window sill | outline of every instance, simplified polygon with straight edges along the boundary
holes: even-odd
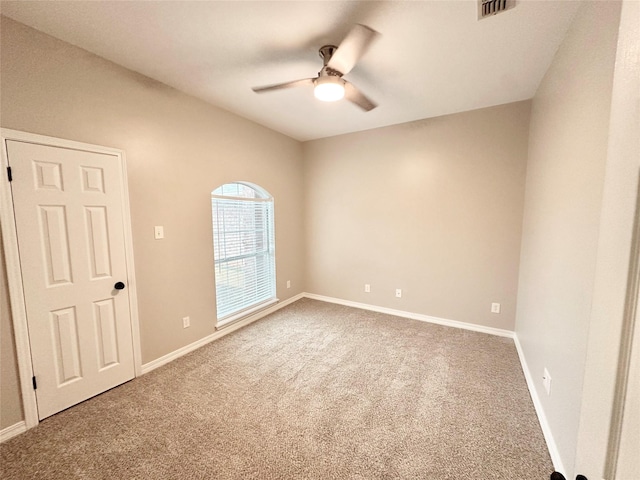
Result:
[[[249,317],[279,302],[279,299],[273,298],[250,308],[242,311],[218,321],[217,321],[215,329],[219,330],[236,322]]]

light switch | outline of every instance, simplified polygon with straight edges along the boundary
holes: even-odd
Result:
[[[163,239],[164,237],[164,231],[163,226],[155,226],[154,229],[154,238],[157,239]]]

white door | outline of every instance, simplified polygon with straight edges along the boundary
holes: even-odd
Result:
[[[39,419],[44,418],[133,378],[134,364],[125,257],[122,166],[118,157],[113,155],[7,140],[7,151],[13,179],[11,183],[33,368],[37,385],[36,394]]]

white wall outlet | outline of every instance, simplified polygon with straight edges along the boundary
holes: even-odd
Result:
[[[395,295],[397,298],[401,298],[402,296],[402,289],[396,289],[395,294]]]
[[[369,293],[371,292],[371,289],[370,284],[365,284],[364,287],[364,292]]]
[[[186,316],[188,317],[183,317],[182,320],[183,324],[183,328],[187,328],[190,327],[190,317]]]
[[[492,303],[491,306],[491,313],[495,313],[499,314],[501,309],[501,307],[500,303]]]
[[[548,396],[550,395],[551,391],[551,383],[552,379],[546,367],[544,368],[543,379],[543,384],[546,392]]]
[[[154,229],[154,238],[157,239],[163,239],[164,237],[164,231],[163,226],[155,226]]]
[[[286,283],[286,287],[288,290],[291,286],[291,281],[289,280],[288,279]]]

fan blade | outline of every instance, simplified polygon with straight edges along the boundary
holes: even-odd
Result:
[[[344,75],[351,71],[359,59],[363,56],[379,33],[368,27],[360,24],[356,24],[341,43],[330,59],[327,65],[330,68],[339,72]]]
[[[369,111],[377,107],[377,105],[358,90],[354,85],[347,81],[345,81],[345,98],[351,102],[355,104],[364,110]]]
[[[303,79],[284,83],[264,86],[258,87],[253,87],[252,90],[257,93],[261,93],[276,90],[295,87],[304,86],[313,86],[314,78],[306,78],[308,79]]]

